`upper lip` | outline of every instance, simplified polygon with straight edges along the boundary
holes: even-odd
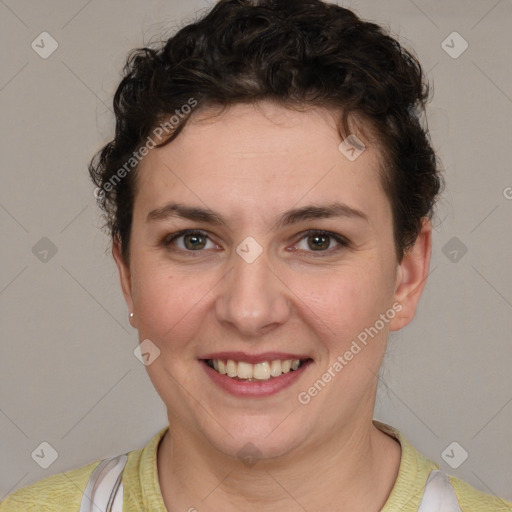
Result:
[[[251,354],[239,351],[235,352],[231,351],[226,351],[224,352],[217,352],[204,355],[200,359],[206,360],[213,359],[241,361],[253,364],[256,364],[261,362],[277,360],[304,360],[312,358],[308,355],[300,354],[295,354],[280,352],[267,352],[256,354]]]

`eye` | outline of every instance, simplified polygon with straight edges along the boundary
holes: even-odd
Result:
[[[330,253],[338,251],[343,247],[348,247],[350,244],[346,238],[338,234],[321,230],[308,230],[302,237],[299,244],[295,245],[300,249],[309,252],[326,252]],[[338,244],[337,248],[332,249],[333,241]],[[303,240],[305,241],[300,248],[300,246]]]
[[[215,246],[206,233],[196,230],[185,230],[166,236],[162,242],[164,246],[173,249],[173,246],[176,246],[178,250],[189,252],[199,252],[204,249],[212,248],[211,246],[207,248],[208,242],[214,246]],[[182,244],[177,243],[181,239]]]
[[[292,250],[298,247],[299,249],[307,252],[326,253],[330,254],[339,250],[344,247],[349,247],[350,243],[346,238],[339,234],[321,230],[310,230],[304,233]],[[182,230],[182,231],[168,235],[161,241],[162,245],[170,250],[174,250],[189,253],[196,252],[200,253],[205,249],[211,249],[217,247],[210,239],[207,233],[197,230]],[[337,244],[339,247],[332,247]]]

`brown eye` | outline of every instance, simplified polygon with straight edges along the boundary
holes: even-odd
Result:
[[[187,234],[183,236],[184,246],[189,250],[203,249],[206,243],[206,237],[200,234]]]
[[[166,237],[163,242],[164,246],[174,250],[174,249],[186,252],[199,252],[206,248],[208,242],[213,245],[207,234],[199,231],[182,231]]]
[[[326,235],[318,234],[314,234],[316,235],[310,235],[309,234],[308,239],[310,242],[309,247],[316,251],[318,249],[323,250],[328,249],[330,244],[330,237]]]
[[[335,233],[315,230],[310,230],[304,234],[296,246],[301,250],[308,252],[325,253],[330,254],[350,245],[349,241],[344,237]]]

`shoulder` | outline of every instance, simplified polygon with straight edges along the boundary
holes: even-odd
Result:
[[[482,510],[497,512],[512,512],[512,502],[507,501],[495,496],[490,495],[480,491],[461,479],[449,475],[450,482],[454,489],[463,512],[468,512]]]
[[[423,497],[428,479],[434,470],[440,470],[439,465],[424,456],[411,445],[400,431],[384,423],[374,420],[375,426],[398,440],[402,448],[402,456],[398,476],[387,503],[382,512],[393,512],[397,510],[412,512],[418,510]],[[450,483],[460,507],[461,512],[491,512],[512,512],[512,503],[495,496],[479,491],[463,480],[447,474],[443,471],[447,484]]]
[[[98,461],[70,471],[51,476],[15,491],[5,498],[0,504],[0,512],[62,512],[79,511],[83,494],[90,477],[94,470],[103,460]],[[132,450],[126,454],[128,458],[123,475],[123,482],[125,489],[132,498],[142,502],[144,492],[140,486],[145,483],[156,496],[159,491],[156,458],[158,444],[168,429],[168,425],[153,436],[144,448]]]
[[[79,510],[83,491],[91,474],[100,461],[97,461],[80,468],[48,477],[30,485],[17,490],[8,496],[4,501],[0,503],[0,512],[17,512],[21,510],[25,512],[67,512],[71,510]]]

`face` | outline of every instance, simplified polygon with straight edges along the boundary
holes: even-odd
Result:
[[[264,102],[258,106],[236,105],[217,117],[198,111],[175,141],[148,154],[139,167],[131,237],[129,268],[122,261],[118,244],[114,249],[124,293],[141,340],[149,340],[161,353],[147,368],[150,378],[168,408],[170,423],[225,453],[234,455],[248,442],[254,443],[266,458],[316,446],[337,431],[358,428],[372,420],[378,373],[389,332],[403,327],[412,318],[424,281],[430,251],[429,226],[425,227],[414,250],[399,265],[395,256],[391,207],[379,180],[379,151],[370,144],[353,162],[338,148],[341,141],[332,117],[322,109],[298,112]],[[286,372],[290,361],[300,360],[299,369]]]

